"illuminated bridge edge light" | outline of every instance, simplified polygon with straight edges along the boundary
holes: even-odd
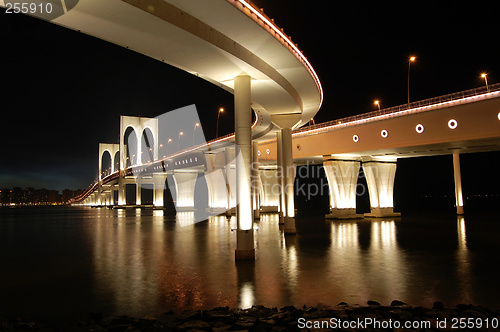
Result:
[[[279,41],[283,43],[286,47],[290,49],[295,56],[303,63],[309,72],[312,76],[315,82],[320,93],[320,101],[319,106],[320,108],[323,101],[323,90],[318,76],[310,63],[304,55],[286,34],[266,15],[257,8],[250,1],[240,0],[226,0],[247,15],[255,21],[265,28],[270,28],[274,33],[275,38]],[[242,6],[250,11],[250,15],[240,8],[236,3],[240,3]],[[254,18],[251,14],[253,14],[258,18],[258,20]],[[282,38],[277,38],[276,34],[280,36]]]

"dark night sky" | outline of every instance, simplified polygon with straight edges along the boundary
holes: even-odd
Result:
[[[87,187],[97,175],[97,151],[99,142],[118,142],[119,115],[155,116],[186,105],[196,104],[207,139],[214,138],[217,112],[220,106],[230,111],[221,118],[220,134],[232,132],[232,95],[204,81],[152,59],[92,37],[31,18],[15,14],[7,14],[0,12],[0,26],[2,73],[0,187],[29,186],[59,189]],[[411,71],[411,99],[418,100],[476,87],[485,83],[478,76],[483,71],[488,72],[489,83],[497,83],[500,76],[500,49],[498,45],[500,29],[493,1],[467,2],[435,1],[412,3],[391,1],[383,5],[379,2],[337,1],[332,6],[323,1],[254,0],[298,44],[317,71],[325,92],[324,104],[314,120],[320,122],[373,110],[372,99],[380,99],[383,108],[406,103],[407,58],[411,53],[419,57]]]

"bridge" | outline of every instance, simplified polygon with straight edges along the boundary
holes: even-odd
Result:
[[[99,145],[99,178],[79,199],[83,205],[142,205],[141,186],[148,185],[153,187],[153,206],[162,207],[166,183],[174,194],[178,211],[195,209],[195,184],[200,172],[204,176],[208,189],[210,213],[215,213],[235,209],[237,218],[237,259],[254,259],[253,219],[261,211],[280,211],[286,234],[295,234],[293,187],[296,164],[314,160],[323,163],[327,172],[331,196],[331,217],[356,217],[353,207],[353,191],[354,175],[361,165],[367,175],[373,216],[393,215],[392,190],[397,158],[446,152],[454,154],[457,195],[457,212],[461,213],[459,153],[465,151],[495,150],[498,146],[499,107],[498,86],[492,86],[489,91],[475,90],[438,101],[427,101],[423,105],[413,103],[399,108],[299,129],[311,119],[321,107],[323,96],[321,84],[312,66],[291,38],[258,8],[249,1],[241,0],[85,0],[51,22],[125,47],[186,71],[233,93],[235,102],[235,134],[163,156],[159,154],[161,128],[160,119],[121,116],[120,121],[120,143]],[[127,191],[136,189],[135,202],[127,202]],[[110,170],[102,167],[104,158],[112,160]],[[256,119],[252,125],[252,109]]]
[[[257,218],[260,212],[278,212],[284,216],[285,192],[290,189],[293,205],[293,185],[288,187],[282,182],[287,173],[293,179],[295,175],[295,165],[322,163],[327,176],[330,196],[330,218],[357,218],[362,216],[356,214],[356,189],[359,170],[362,166],[367,179],[371,210],[366,216],[377,217],[398,216],[393,210],[393,190],[397,159],[433,155],[453,154],[457,213],[463,215],[463,201],[461,183],[459,154],[492,151],[500,151],[500,83],[487,89],[483,87],[340,119],[293,130],[291,145],[293,163],[290,168],[283,167],[284,150],[280,130],[274,139],[254,140],[252,160],[252,191],[254,214]],[[177,211],[192,211],[196,209],[196,179],[202,175],[207,183],[209,211],[207,215],[231,212],[238,204],[234,194],[237,182],[234,169],[239,151],[232,134],[158,158],[158,119],[140,118],[121,116],[121,144],[99,144],[99,179],[79,199],[83,204],[120,206],[141,204],[141,189],[146,183],[153,186],[153,203],[155,207],[164,208],[164,190],[167,186],[175,198]],[[152,159],[147,162],[135,161],[136,165],[126,165],[130,157],[130,151],[120,154],[125,148],[125,130],[132,127],[140,134],[153,127],[151,142]],[[135,184],[135,202],[125,202],[125,188],[126,184]],[[102,166],[105,153],[116,158],[108,172]],[[286,229],[288,234],[294,234],[294,226]],[[142,144],[133,143],[138,149]]]

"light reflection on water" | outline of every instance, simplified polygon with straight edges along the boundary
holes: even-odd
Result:
[[[2,252],[9,252],[0,262],[8,271],[19,270],[15,252],[30,226],[35,227],[40,237],[57,237],[60,241],[58,249],[72,251],[74,246],[82,247],[78,268],[74,268],[79,278],[64,273],[50,264],[45,265],[46,270],[25,278],[25,284],[36,284],[40,273],[61,283],[70,283],[81,292],[70,294],[57,294],[54,298],[79,303],[73,310],[67,309],[64,314],[81,314],[83,310],[140,316],[160,313],[167,310],[200,309],[219,306],[244,307],[260,304],[269,306],[335,304],[341,301],[364,304],[368,300],[375,300],[385,304],[397,299],[416,305],[431,305],[435,301],[454,303],[500,304],[484,289],[496,286],[485,270],[487,259],[474,264],[474,255],[468,247],[467,224],[463,215],[451,223],[452,218],[424,222],[411,219],[370,219],[350,221],[326,221],[320,218],[297,218],[297,236],[285,236],[280,228],[277,215],[265,214],[255,224],[257,229],[255,238],[256,262],[234,262],[235,242],[234,217],[217,216],[193,225],[194,213],[185,212],[172,216],[164,215],[163,211],[135,210],[82,209],[72,214],[57,214],[29,223],[22,221],[22,215],[0,224]],[[0,286],[5,299],[12,300],[7,308],[0,309],[14,312],[34,309],[17,298],[24,288],[9,293],[6,286]],[[38,251],[21,264],[30,264],[29,260],[65,260],[50,248],[37,246]],[[60,292],[59,288],[38,289],[34,286],[28,289],[36,294],[27,295],[28,299]],[[0,280],[5,285],[18,277],[7,271]],[[63,304],[54,301],[42,313],[49,314]],[[477,254],[496,253],[497,247],[478,248]],[[63,239],[62,223],[73,231]],[[498,228],[493,227],[490,236],[498,236]]]
[[[464,216],[457,216],[457,223],[458,245],[456,253],[457,269],[457,276],[459,281],[457,286],[457,290],[461,295],[463,302],[469,303],[473,302],[473,297],[471,291],[473,287],[472,278],[473,276],[471,272],[470,260],[470,256],[469,251],[467,247],[467,240],[465,219]]]

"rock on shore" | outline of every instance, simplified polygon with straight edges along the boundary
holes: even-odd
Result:
[[[430,330],[443,331],[457,331],[452,326],[452,322],[458,322],[460,318],[482,324],[481,328],[476,324],[474,330],[486,330],[486,321],[490,330],[499,330],[500,326],[492,329],[494,322],[500,323],[500,310],[493,310],[479,306],[460,304],[452,308],[447,308],[441,302],[436,302],[432,308],[416,307],[411,306],[401,301],[393,300],[390,306],[384,306],[375,301],[368,301],[366,306],[352,305],[342,302],[335,306],[302,307],[286,306],[280,309],[257,305],[247,309],[219,307],[208,310],[186,311],[180,313],[168,312],[156,317],[135,318],[130,316],[104,317],[99,313],[90,313],[86,319],[59,325],[50,325],[42,323],[24,321],[20,319],[10,319],[0,318],[0,331],[94,331],[98,332],[147,331],[204,332],[247,331],[270,332],[293,331],[306,331],[329,330],[316,328],[322,321],[327,324],[333,319],[338,322],[347,322],[339,329],[334,329],[342,331],[403,330],[393,324],[388,328],[390,322],[406,322],[427,321],[431,323],[431,329],[420,328],[404,329],[410,331]],[[366,318],[379,321],[385,328],[352,324],[349,323],[362,321]],[[438,329],[438,322],[442,323]]]

